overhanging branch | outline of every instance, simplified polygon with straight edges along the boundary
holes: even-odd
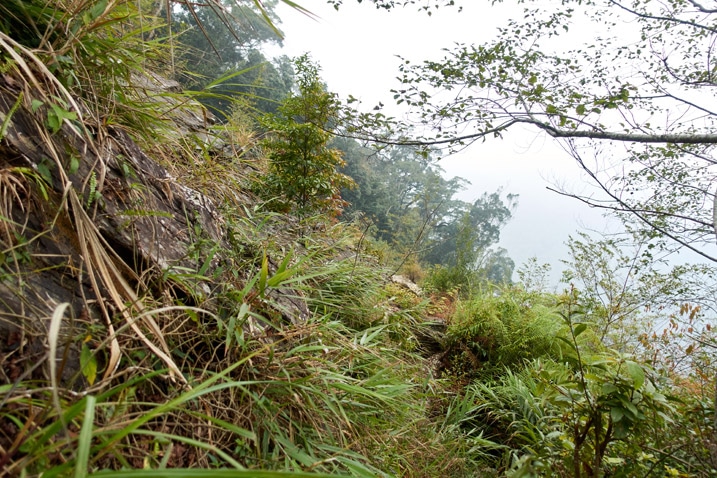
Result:
[[[686,144],[717,144],[717,135],[713,134],[690,134],[692,133],[663,134],[624,133],[595,130],[586,131],[564,130],[559,129],[551,125],[532,121],[527,121],[547,132],[551,136],[557,138],[583,138],[626,142],[645,143],[663,143]]]
[[[544,131],[553,138],[574,139],[582,138],[589,139],[652,144],[661,143],[686,144],[703,144],[708,145],[717,144],[717,134],[669,133],[658,134],[631,133],[597,130],[581,130],[561,129],[553,125],[530,118],[514,118],[496,127],[470,134],[438,139],[408,139],[381,137],[368,137],[359,135],[345,134],[346,137],[371,141],[380,144],[414,146],[437,146],[451,144],[460,144],[470,141],[474,141],[491,136],[497,136],[517,124],[525,124],[532,125]]]

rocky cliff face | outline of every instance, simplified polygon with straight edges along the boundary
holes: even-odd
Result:
[[[170,304],[162,299],[169,289],[185,305],[213,309],[210,286],[200,280],[192,282],[172,281],[170,271],[198,271],[208,276],[224,261],[222,251],[237,245],[228,243],[223,230],[223,219],[211,198],[189,187],[149,156],[124,128],[101,123],[79,99],[73,106],[46,92],[56,85],[31,88],[8,73],[0,76],[0,240],[0,342],[3,382],[13,382],[23,375],[48,378],[45,360],[51,342],[57,339],[63,379],[68,383],[77,379],[79,348],[83,342],[106,346],[101,372],[106,379],[117,371],[122,353],[118,343],[119,331],[128,332],[154,352],[181,379],[159,325],[147,308]],[[136,75],[131,90],[154,104],[157,116],[164,116],[162,125],[175,139],[175,145],[201,143],[203,150],[231,161],[232,151],[216,132],[210,131],[211,122],[199,104],[177,100],[165,94],[178,86],[155,75]],[[52,314],[62,303],[68,303],[58,338],[49,335]],[[213,244],[211,256],[195,250],[198,237]],[[298,316],[304,314],[305,305],[295,301],[286,305]],[[163,151],[165,164],[181,160],[180,155],[173,158],[171,149]],[[235,190],[236,201],[251,202],[250,196]]]

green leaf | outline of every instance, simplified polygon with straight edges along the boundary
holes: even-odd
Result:
[[[85,412],[78,440],[78,446],[75,470],[75,478],[83,478],[87,475],[91,444],[92,440],[92,434],[94,422],[96,397],[89,395],[86,397]]]
[[[551,104],[546,106],[546,113],[549,114],[556,114],[558,113],[558,109],[553,105]]]
[[[208,252],[207,257],[197,273],[200,276],[204,276],[211,266],[213,260],[217,252],[218,252],[216,247],[212,247]]]
[[[95,20],[101,16],[105,11],[109,0],[99,0],[89,11],[89,21],[86,23],[89,23]]]
[[[61,124],[61,120],[53,111],[49,112],[48,111],[47,124],[53,134],[60,130]]]
[[[159,469],[107,471],[101,471],[86,475],[92,477],[103,478],[220,478],[327,478],[334,478],[347,475],[332,475],[315,473],[290,471],[245,470],[237,469],[178,469]]]
[[[277,273],[281,273],[285,271],[287,268],[290,261],[292,257],[292,253],[290,250],[289,253],[285,256],[277,270]]]
[[[225,349],[229,351],[231,344],[231,340],[235,333],[237,328],[237,322],[240,328],[246,320],[246,318],[248,315],[250,308],[249,304],[245,303],[241,304],[239,312],[235,315],[231,315],[227,329],[225,341]]]
[[[50,165],[51,165],[48,161],[43,159],[41,162],[37,163],[36,167],[38,172],[44,181],[49,184],[52,184],[52,175],[50,169]]]
[[[274,439],[281,444],[284,451],[288,456],[300,464],[307,467],[311,467],[315,465],[318,460],[307,453],[283,436],[278,436]]]
[[[47,114],[47,124],[50,130],[53,134],[59,131],[64,121],[66,120],[70,121],[77,120],[77,115],[75,112],[69,111],[56,104],[52,103],[50,105],[50,109]]]
[[[378,476],[363,464],[357,461],[353,460],[346,459],[342,459],[341,462],[343,464],[352,472],[353,476],[356,476],[360,478],[374,478]]]
[[[557,336],[557,340],[558,339],[564,342],[570,346],[573,350],[576,350],[576,348],[572,341],[569,340],[564,337],[560,336]]]
[[[263,299],[266,288],[268,273],[268,258],[265,252],[262,260],[262,264],[258,284],[259,294]]]
[[[276,272],[271,277],[267,279],[267,285],[270,287],[278,287],[283,283],[288,280],[298,272],[298,266],[304,261],[302,260],[293,267],[287,269],[288,266],[292,257],[292,253],[290,251],[279,266]]]
[[[645,379],[645,376],[643,368],[635,362],[631,361],[626,361],[625,363],[627,371],[633,382],[634,389],[640,389],[644,383]]]
[[[583,323],[580,323],[575,327],[574,332],[574,336],[577,337],[584,332],[587,328],[587,324]]]
[[[31,103],[31,109],[33,113],[36,113],[39,108],[43,105],[44,105],[44,102],[41,101],[36,99],[33,99]]]
[[[583,104],[581,104],[576,107],[576,113],[579,115],[584,115],[586,112],[586,106]]]
[[[0,141],[6,134],[7,130],[10,125],[12,117],[22,102],[24,94],[21,90],[16,101],[4,117],[2,123],[0,127]]]
[[[619,399],[624,408],[620,409],[624,412],[622,413],[628,412],[632,420],[639,418],[639,412],[637,408],[628,398],[624,396],[620,396]]]
[[[70,155],[70,166],[68,172],[68,174],[72,175],[78,171],[80,162],[78,157],[74,155]]]
[[[606,383],[602,385],[602,394],[605,395],[609,395],[619,390],[618,389],[613,383]]]
[[[97,369],[98,367],[96,358],[86,343],[83,343],[81,350],[80,356],[80,360],[81,370],[83,375],[87,380],[90,385],[94,384],[97,376]]]
[[[617,439],[624,439],[629,435],[630,431],[630,423],[624,419],[619,422],[614,423],[614,437]]]
[[[610,411],[611,415],[611,418],[614,423],[620,422],[624,416],[624,412],[622,408],[616,407],[612,407]]]

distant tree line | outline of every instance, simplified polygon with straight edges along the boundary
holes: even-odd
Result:
[[[457,285],[483,281],[498,283],[511,283],[515,265],[505,249],[497,247],[502,227],[510,220],[517,205],[517,195],[503,193],[500,189],[491,193],[485,192],[472,202],[457,199],[456,195],[470,184],[461,177],[446,178],[436,158],[412,146],[395,146],[377,151],[363,146],[353,139],[337,138],[334,144],[343,151],[346,164],[344,172],[356,181],[357,187],[343,191],[342,197],[349,202],[346,214],[360,212],[373,222],[375,237],[390,245],[401,254],[413,255],[419,263],[449,275],[444,279]]]
[[[274,0],[262,2],[263,10],[259,12],[254,1],[248,0],[224,1],[225,9],[211,8],[191,9],[184,3],[177,6],[172,16],[172,30],[184,48],[176,49],[175,71],[179,72],[177,79],[185,90],[201,92],[198,99],[223,121],[232,111],[237,97],[260,112],[274,112],[290,92],[293,86],[294,76],[291,59],[286,56],[268,58],[263,51],[269,44],[281,45],[282,33],[275,27],[280,21],[273,12],[278,2]],[[268,24],[263,14],[269,15],[273,25]]]
[[[340,102],[321,81],[318,67],[307,57],[291,60],[284,56],[268,60],[262,50],[272,44],[281,44],[281,33],[276,27],[280,20],[273,13],[278,1],[263,2],[264,11],[259,11],[254,1],[227,2],[224,10],[208,8],[192,10],[186,5],[180,5],[174,15],[172,28],[185,48],[179,49],[175,60],[183,73],[178,79],[185,89],[203,93],[198,98],[221,119],[228,118],[239,104],[256,112],[257,125],[267,137],[263,144],[270,160],[268,174],[257,187],[274,207],[286,211],[294,208],[303,216],[317,211],[336,216],[344,206],[343,218],[360,213],[373,223],[372,234],[396,252],[396,261],[400,258],[438,272],[443,287],[485,281],[510,284],[515,264],[504,249],[497,247],[501,229],[511,217],[517,203],[517,196],[499,191],[484,194],[472,202],[461,201],[455,196],[469,184],[465,179],[457,177],[446,179],[434,155],[410,146],[393,146],[377,151],[348,138],[332,137],[339,117]],[[269,15],[274,25],[265,22],[264,14]]]

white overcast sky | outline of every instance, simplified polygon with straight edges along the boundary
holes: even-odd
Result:
[[[381,101],[387,105],[392,104],[391,88],[397,85],[399,55],[416,62],[426,59],[439,59],[442,55],[441,50],[456,43],[481,43],[489,40],[510,15],[520,15],[523,8],[510,1],[493,6],[487,1],[470,0],[460,13],[454,8],[444,8],[430,16],[411,7],[389,11],[375,9],[369,2],[359,4],[354,0],[347,0],[338,12],[321,0],[299,0],[299,4],[316,14],[318,19],[314,20],[283,5],[277,10],[282,22],[280,27],[286,33],[282,53],[293,57],[308,52],[321,68],[321,73],[330,90],[345,98],[350,94],[362,100],[367,108]],[[547,190],[546,186],[561,184],[577,192],[585,192],[589,186],[572,159],[549,137],[529,129],[515,129],[502,140],[492,140],[474,145],[459,155],[443,159],[440,163],[449,177],[458,176],[468,179],[472,183],[460,198],[464,200],[474,200],[484,192],[492,192],[499,188],[520,195],[518,208],[511,222],[503,231],[500,245],[506,248],[518,266],[531,257],[536,257],[540,263],[550,263],[553,269],[552,282],[556,284],[563,266],[559,261],[566,258],[565,240],[576,231],[586,229],[604,231],[608,221],[596,210]]]

